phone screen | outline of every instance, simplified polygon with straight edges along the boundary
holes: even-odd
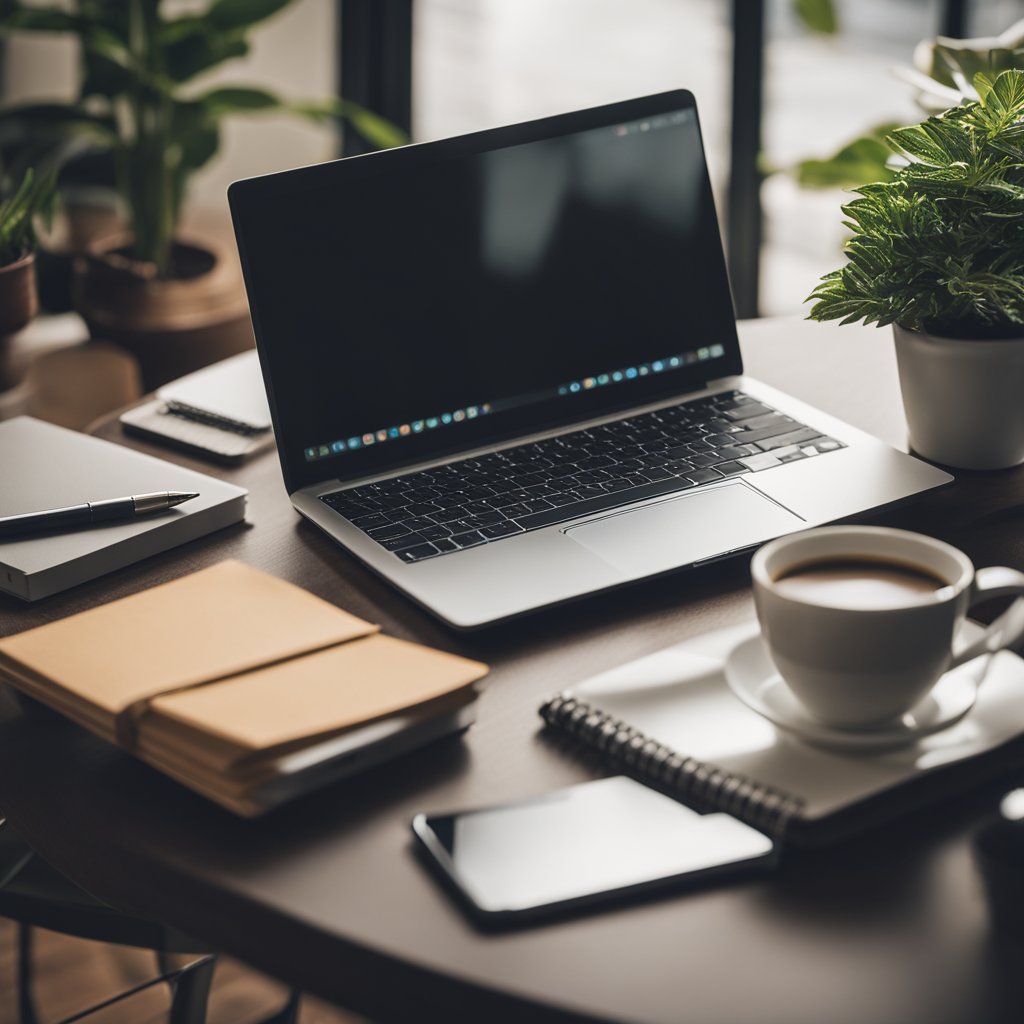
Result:
[[[619,776],[562,789],[524,802],[448,815],[416,815],[412,830],[430,858],[478,914],[493,918],[543,913],[575,904],[591,903],[675,882],[773,862],[775,847],[770,838],[732,817],[719,813],[701,814],[668,797],[629,778]]]

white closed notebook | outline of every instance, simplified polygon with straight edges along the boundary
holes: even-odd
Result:
[[[272,423],[257,352],[251,350],[224,360],[174,381],[157,390],[157,397],[171,407],[191,412],[256,432],[270,430]]]
[[[36,600],[120,568],[244,519],[246,491],[232,484],[132,450],[122,446],[28,417],[20,417],[0,423],[0,516],[14,515],[163,490],[198,492],[198,497],[166,512],[57,532],[53,531],[0,541],[0,590],[26,600]]]
[[[274,440],[272,421],[257,353],[250,350],[197,371],[161,387],[154,400],[121,413],[120,421],[127,432],[213,457],[214,461],[235,464],[272,446]]]

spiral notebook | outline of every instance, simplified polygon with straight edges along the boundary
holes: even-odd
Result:
[[[738,700],[725,681],[724,664],[730,650],[756,632],[756,623],[711,633],[595,676],[547,701],[539,710],[551,734],[561,734],[593,751],[612,768],[650,784],[699,809],[724,811],[786,844],[816,846],[835,842],[1024,765],[1024,660],[1004,650],[978,666],[982,680],[974,708],[959,723],[907,746],[867,752],[841,752],[813,746],[782,732]]]

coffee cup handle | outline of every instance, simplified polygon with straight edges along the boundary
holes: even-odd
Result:
[[[1018,597],[1003,614],[992,623],[978,640],[953,656],[949,668],[955,668],[981,655],[1012,647],[1024,639],[1024,598]],[[986,567],[976,572],[969,599],[969,605],[998,597],[1024,594],[1024,573],[1008,567]]]

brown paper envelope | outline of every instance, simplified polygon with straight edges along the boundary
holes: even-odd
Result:
[[[237,747],[240,754],[272,748],[304,738],[319,737],[409,709],[469,685],[487,673],[487,665],[378,634],[206,686],[154,698],[140,724],[142,732],[150,715],[161,715]]]
[[[156,694],[247,671],[255,667],[370,634],[379,629],[293,585],[235,561],[227,561],[185,577],[35,629],[0,640],[0,659],[21,665],[113,716],[135,703]]]

